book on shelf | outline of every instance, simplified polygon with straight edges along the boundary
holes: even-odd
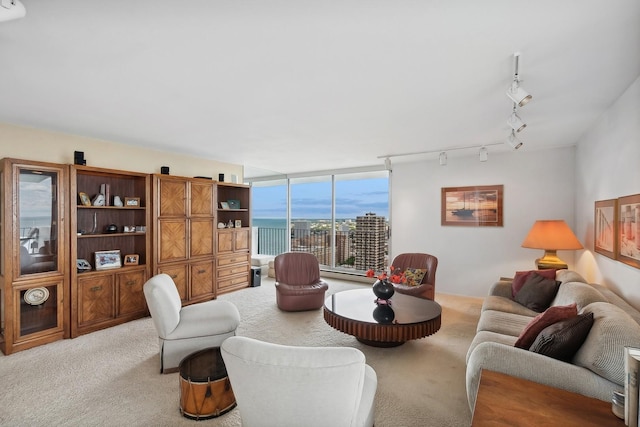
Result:
[[[640,369],[640,348],[630,347],[626,346],[624,349],[625,358],[624,362],[625,374],[625,381],[624,385],[625,389],[625,425],[632,427],[638,427],[638,419],[639,399],[640,395],[638,385],[638,377]]]

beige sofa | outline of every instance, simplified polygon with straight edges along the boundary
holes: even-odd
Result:
[[[493,285],[484,301],[476,333],[467,354],[466,386],[469,405],[473,412],[482,369],[488,369],[610,402],[614,390],[624,391],[624,346],[640,347],[640,313],[615,294],[601,285],[589,284],[578,274],[572,271],[561,270],[556,273],[556,280],[562,282],[550,306],[563,306],[575,303],[579,314],[593,313],[594,321],[586,339],[569,363],[514,346],[521,332],[538,313],[519,304],[512,298],[511,280],[501,280]]]

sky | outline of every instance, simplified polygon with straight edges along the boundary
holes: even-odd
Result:
[[[343,219],[355,218],[370,212],[388,218],[389,205],[388,200],[388,178],[375,178],[371,179],[336,180],[336,219]],[[331,219],[331,182],[321,182],[291,184],[291,190],[292,210],[291,215],[293,219]],[[274,187],[252,187],[252,217],[257,218],[286,218],[286,185],[282,185]]]

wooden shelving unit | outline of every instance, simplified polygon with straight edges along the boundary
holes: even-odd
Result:
[[[77,265],[78,260],[86,260],[91,266],[91,270],[81,272],[73,267],[71,274],[71,336],[73,337],[145,316],[147,309],[142,287],[150,275],[151,231],[150,210],[150,178],[148,174],[73,165],[70,172],[71,216],[71,265]],[[121,267],[100,269],[100,265],[96,265],[96,251],[119,251]],[[109,187],[109,206],[84,206],[78,194],[85,193],[91,200],[100,191],[103,184]],[[113,206],[113,197],[118,195],[123,202],[126,198],[137,199],[137,205]],[[126,265],[123,259],[126,255],[137,255],[138,265]],[[116,232],[107,231],[109,225],[115,225]]]

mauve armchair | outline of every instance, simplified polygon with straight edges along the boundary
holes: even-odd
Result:
[[[274,261],[276,298],[278,307],[284,311],[300,311],[317,309],[322,307],[328,284],[320,278],[319,264],[317,259],[313,254],[305,252],[289,252],[277,255]]]
[[[427,271],[420,284],[415,286],[410,286],[402,284],[394,284],[394,287],[397,292],[426,299],[434,300],[435,296],[436,273],[438,262],[438,258],[430,254],[420,253],[404,253],[395,257],[391,265],[397,270],[405,271],[407,268],[426,269]]]

